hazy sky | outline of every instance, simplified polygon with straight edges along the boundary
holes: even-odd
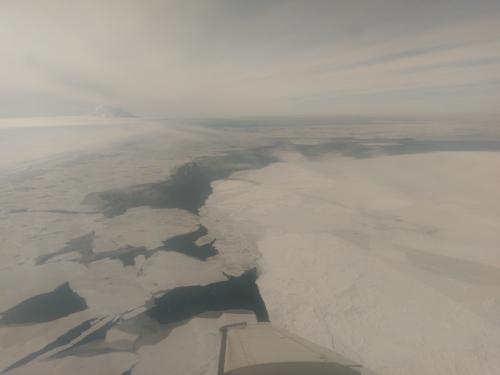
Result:
[[[19,0],[0,0],[0,117],[71,115],[86,114],[101,104],[121,107],[142,117],[191,117],[204,116],[330,114],[500,112],[500,0],[443,1],[437,0],[259,1],[189,1],[121,0],[117,1]]]

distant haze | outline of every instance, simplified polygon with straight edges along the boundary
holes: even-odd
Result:
[[[123,108],[119,108],[108,106],[98,106],[92,112],[88,114],[89,116],[100,117],[112,118],[116,117],[121,118],[131,118],[136,117],[135,115],[122,109]]]
[[[121,108],[140,117],[187,117],[210,116],[372,114],[473,113],[497,113],[500,94],[500,0],[414,1],[405,0],[325,1],[153,1],[125,0],[116,1],[5,0],[0,3],[0,117],[68,116],[90,114],[96,107]]]

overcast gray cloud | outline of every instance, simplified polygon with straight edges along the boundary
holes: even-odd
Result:
[[[26,1],[20,0],[3,0],[0,4],[0,117],[86,114],[99,105],[121,107],[140,116],[153,117],[223,116],[227,115],[417,113],[497,112],[500,89],[500,1],[406,1],[402,0],[330,1],[144,1],[137,0],[69,2],[65,0]]]

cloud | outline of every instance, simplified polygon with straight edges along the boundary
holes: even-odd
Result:
[[[132,118],[136,117],[135,115],[122,109],[123,108],[119,108],[108,106],[100,106],[95,108],[92,112],[87,115],[90,116],[96,117],[115,118]]]
[[[500,71],[500,3],[494,0],[416,1],[405,0],[325,1],[176,1],[144,2],[139,0],[70,2],[59,0],[39,2],[6,0],[0,7],[0,34],[7,36],[0,40],[0,109],[0,116],[34,116],[46,113],[85,114],[104,101],[114,107],[125,107],[144,117],[179,117],[239,115],[373,113],[457,112],[462,111],[496,112]],[[454,95],[433,95],[443,87],[458,87]],[[46,104],[33,105],[33,97]],[[409,93],[398,97],[389,93]],[[26,93],[26,102],[19,93]]]

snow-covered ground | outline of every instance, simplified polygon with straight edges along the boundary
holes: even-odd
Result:
[[[263,169],[237,174],[232,181],[219,181],[207,203],[207,213],[213,205],[218,211],[239,221],[248,220],[262,225],[264,232],[257,242],[261,257],[258,261],[263,273],[258,282],[272,322],[307,339],[359,361],[382,373],[391,374],[439,373],[446,374],[497,374],[500,370],[500,227],[500,173],[500,153],[433,153],[359,159],[332,157],[312,162],[295,155],[288,156],[289,162],[275,163]]]
[[[147,315],[157,299],[176,288],[219,283],[257,266],[260,274],[257,282],[272,323],[324,347],[330,348],[383,374],[500,374],[500,172],[500,133],[495,126],[417,124],[334,126],[255,126],[203,126],[135,120],[123,124],[73,120],[73,132],[64,127],[32,127],[41,123],[31,119],[26,128],[4,126],[0,182],[0,309],[6,320],[0,323],[0,371],[18,363],[10,374],[109,374],[150,374],[158,368],[169,374],[214,374],[218,347],[218,328],[229,315],[206,315],[162,325]],[[143,202],[162,202],[166,182],[178,167],[190,162],[215,171],[235,171],[211,183],[213,191],[197,215],[169,203],[152,208]],[[87,307],[64,314],[55,307],[46,321],[36,321],[36,314],[25,312],[27,306],[36,306],[36,296],[51,296],[68,282],[67,298],[83,298]],[[196,249],[212,245],[219,253],[205,260],[161,248],[165,240],[195,232],[204,227],[209,233],[193,240]],[[123,210],[106,212],[102,192]],[[10,311],[22,312],[13,324]]]

